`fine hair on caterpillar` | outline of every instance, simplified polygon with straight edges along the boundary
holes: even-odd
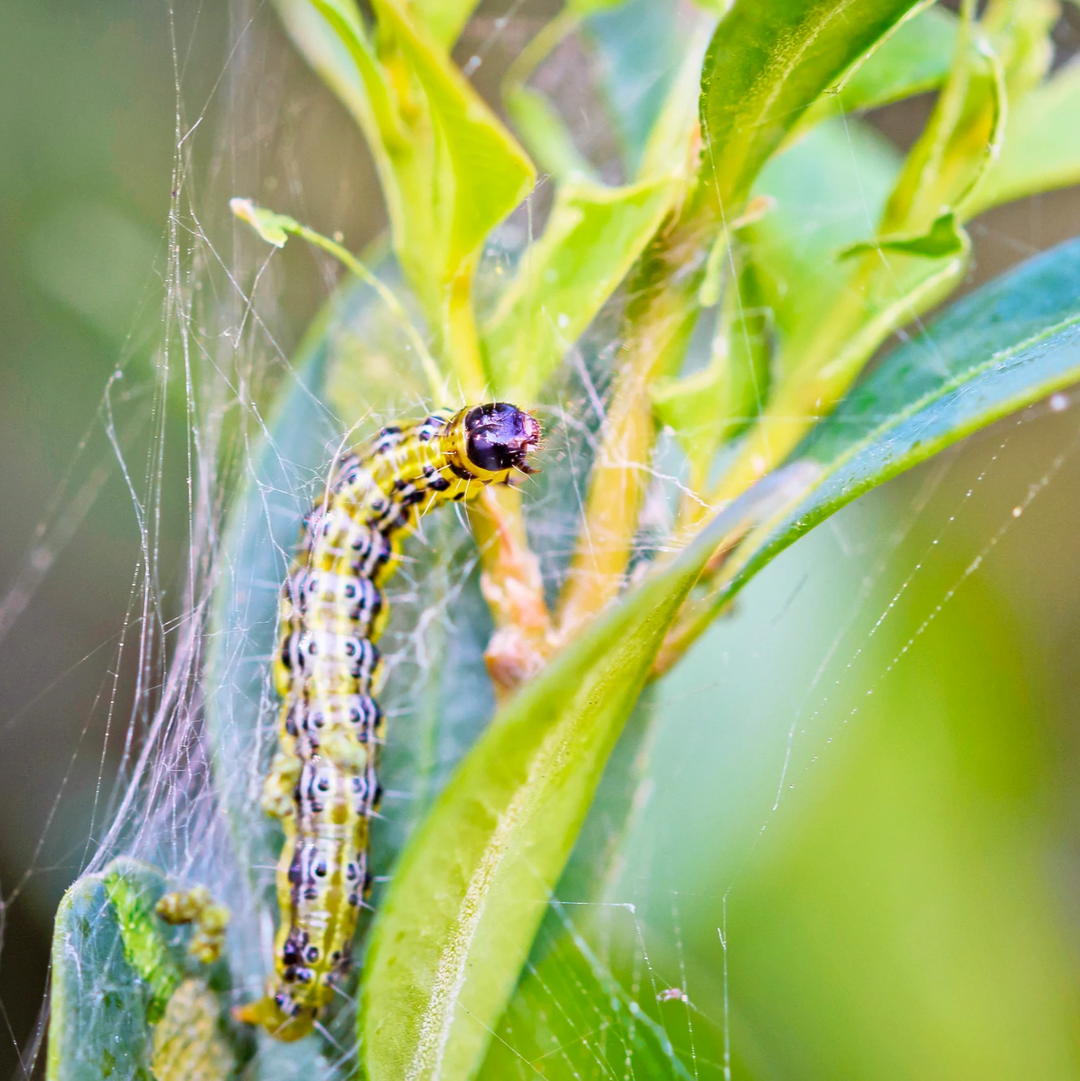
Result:
[[[311,1031],[320,1010],[331,1001],[350,959],[359,908],[371,884],[368,863],[369,822],[378,805],[377,749],[383,738],[384,719],[374,696],[381,666],[376,644],[389,616],[383,588],[400,561],[401,543],[426,512],[443,503],[467,501],[491,483],[509,483],[514,475],[535,472],[529,459],[540,443],[540,425],[531,415],[508,403],[488,403],[453,412],[435,412],[416,422],[385,427],[368,443],[343,456],[330,479],[324,497],[307,516],[297,553],[281,592],[279,637],[273,664],[274,681],[281,699],[279,746],[264,785],[263,807],[282,822],[285,840],[276,872],[280,921],[275,941],[274,972],[263,998],[236,1011],[239,1020],[261,1025],[280,1039],[295,1040]]]

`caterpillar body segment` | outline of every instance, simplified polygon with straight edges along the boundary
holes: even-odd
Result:
[[[273,665],[274,682],[282,700],[278,749],[264,787],[263,808],[281,821],[286,836],[276,872],[280,922],[275,943],[275,971],[264,998],[237,1011],[239,1019],[262,1026],[282,1040],[296,1040],[311,1031],[320,1010],[333,999],[339,978],[348,965],[359,908],[369,887],[368,854],[369,822],[379,799],[376,765],[385,724],[375,697],[381,663],[376,643],[389,615],[383,587],[399,563],[401,543],[427,511],[444,502],[468,500],[489,483],[507,483],[515,473],[532,473],[528,458],[539,442],[540,428],[533,417],[506,403],[493,403],[451,412],[437,412],[413,424],[385,428],[369,443],[346,457],[334,471],[323,499],[307,517],[295,560],[282,590],[279,637]]]

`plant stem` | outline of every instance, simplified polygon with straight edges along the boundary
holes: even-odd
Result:
[[[448,392],[445,378],[404,308],[389,287],[342,245],[304,225],[296,222],[294,232],[313,245],[326,251],[337,259],[358,278],[373,288],[400,324],[421,362],[433,396],[439,402],[447,401]]]
[[[661,233],[645,257],[630,294],[637,298],[628,305],[626,341],[610,407],[603,428],[602,441],[590,479],[583,525],[560,601],[558,622],[560,640],[568,639],[622,590],[648,480],[648,466],[656,435],[649,389],[654,380],[674,367],[682,357],[698,311],[698,293],[708,252],[712,219],[695,209],[689,209],[678,224]]]
[[[489,382],[483,362],[472,297],[472,286],[476,260],[469,260],[445,287],[442,316],[442,334],[443,350],[458,384],[455,389],[458,399],[467,402],[479,402],[484,400],[488,392]]]
[[[496,628],[485,654],[487,667],[498,694],[502,696],[539,670],[552,648],[551,622],[545,599],[538,558],[530,549],[525,527],[520,490],[506,486],[488,487],[469,509],[470,521],[480,552],[483,567],[481,589],[491,611]]]

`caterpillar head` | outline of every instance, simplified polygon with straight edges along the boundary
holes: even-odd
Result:
[[[464,418],[465,458],[468,469],[483,480],[507,479],[512,469],[526,474],[536,472],[529,462],[529,454],[539,446],[541,435],[540,425],[531,415],[508,403],[497,402],[477,406],[468,411]]]

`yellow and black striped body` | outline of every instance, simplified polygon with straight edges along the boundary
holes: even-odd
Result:
[[[280,746],[266,781],[263,806],[283,823],[285,840],[277,870],[277,890],[281,920],[275,944],[275,975],[264,999],[239,1011],[241,1019],[262,1025],[282,1039],[296,1039],[310,1031],[319,1010],[333,999],[338,978],[349,963],[358,910],[368,888],[368,823],[378,802],[377,749],[383,738],[383,716],[374,698],[380,665],[376,642],[389,615],[382,587],[397,567],[402,539],[416,528],[419,518],[437,504],[468,499],[490,483],[507,482],[515,471],[530,472],[527,456],[540,440],[536,420],[512,406],[496,403],[450,413],[440,412],[404,427],[389,427],[339,463],[323,499],[308,516],[296,558],[283,588],[274,677],[281,698]]]

